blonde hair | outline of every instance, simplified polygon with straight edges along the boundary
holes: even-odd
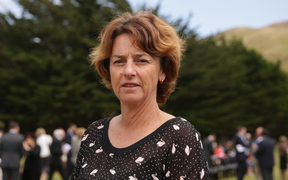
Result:
[[[82,138],[83,135],[86,129],[82,127],[80,127],[76,129],[75,134],[77,137]]]
[[[46,130],[43,128],[37,128],[35,132],[36,137],[39,137],[41,135],[46,134]]]
[[[129,13],[125,13],[113,20],[105,27],[100,35],[100,44],[91,52],[90,57],[92,62],[102,79],[105,85],[108,89],[112,89],[111,84],[109,68],[109,63],[113,45],[114,39],[121,34],[125,33],[131,35],[137,46],[152,56],[160,57],[162,71],[165,73],[166,77],[164,81],[158,83],[157,94],[157,102],[160,104],[164,104],[169,96],[174,90],[180,66],[181,55],[184,49],[183,46],[184,42],[177,34],[174,28],[163,20],[150,13],[141,12],[134,15]]]

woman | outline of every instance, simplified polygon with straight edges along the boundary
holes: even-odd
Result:
[[[39,180],[40,178],[41,171],[40,154],[40,146],[36,144],[36,138],[33,133],[27,133],[26,137],[23,143],[23,147],[25,150],[27,154],[26,153],[26,158],[24,166],[24,171],[22,176],[22,180]]]
[[[81,139],[86,129],[82,127],[76,129],[75,134],[72,138],[71,143],[71,160],[73,167],[76,165],[77,154],[78,154],[80,147],[81,143]]]
[[[183,48],[183,42],[171,26],[154,15],[142,12],[135,15],[126,13],[110,22],[103,31],[100,37],[101,42],[91,55],[92,61],[103,80],[107,88],[112,89],[120,101],[121,109],[121,114],[115,117],[98,120],[90,125],[83,136],[81,145],[72,179],[155,179],[208,179],[207,167],[199,134],[189,122],[182,118],[174,116],[160,110],[158,104],[164,104],[169,95],[173,92],[180,64],[180,59]]]
[[[45,129],[43,128],[37,128],[35,133],[37,138],[36,139],[36,144],[40,146],[40,155],[41,169],[41,173],[40,180],[46,180],[48,176],[50,168],[50,157],[51,155],[50,150],[50,146],[52,143],[52,137],[48,134],[47,134]]]
[[[285,136],[280,136],[279,141],[279,147],[278,151],[279,149],[280,163],[280,167],[282,179],[285,180],[286,178],[287,162],[288,152],[287,141],[287,137]]]

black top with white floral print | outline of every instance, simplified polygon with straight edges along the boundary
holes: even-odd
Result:
[[[112,118],[107,118],[96,121],[90,125],[83,136],[80,150],[78,154],[77,163],[72,176],[72,180],[140,180],[147,179],[156,180],[167,179],[180,180],[184,179],[197,180],[208,180],[207,162],[204,156],[203,148],[200,136],[192,124],[181,117],[176,117],[167,121],[156,130],[131,146],[124,148],[115,148],[110,142],[108,136],[108,129],[109,123]]]

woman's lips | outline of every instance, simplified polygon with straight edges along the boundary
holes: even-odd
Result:
[[[127,88],[132,88],[140,86],[136,83],[125,83],[121,86]]]

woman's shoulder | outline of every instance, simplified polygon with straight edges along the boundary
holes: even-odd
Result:
[[[87,128],[84,134],[84,135],[87,134],[95,134],[93,133],[98,132],[105,129],[103,128],[108,125],[108,124],[111,119],[111,117],[105,117],[107,118],[103,118],[95,121],[90,124]]]
[[[198,132],[193,124],[189,121],[182,117],[176,117],[174,122],[172,126],[173,126],[173,129],[178,130],[179,130],[180,135],[181,134],[185,134],[184,135],[188,133],[194,133]]]
[[[201,139],[200,134],[196,129],[194,125],[190,122],[184,118],[180,117],[176,117],[171,123],[170,129],[171,127],[170,133],[172,133],[175,138],[184,140],[182,139],[193,141],[198,141]]]
[[[84,144],[90,143],[94,141],[98,138],[101,138],[103,135],[106,127],[108,126],[109,122],[112,119],[109,117],[101,119],[100,119],[93,122],[88,126],[81,139],[81,142],[85,142]]]
[[[94,129],[95,127],[99,129],[101,129],[113,118],[109,117],[105,117],[107,118],[103,118],[95,121],[90,124],[87,129],[88,130]]]

